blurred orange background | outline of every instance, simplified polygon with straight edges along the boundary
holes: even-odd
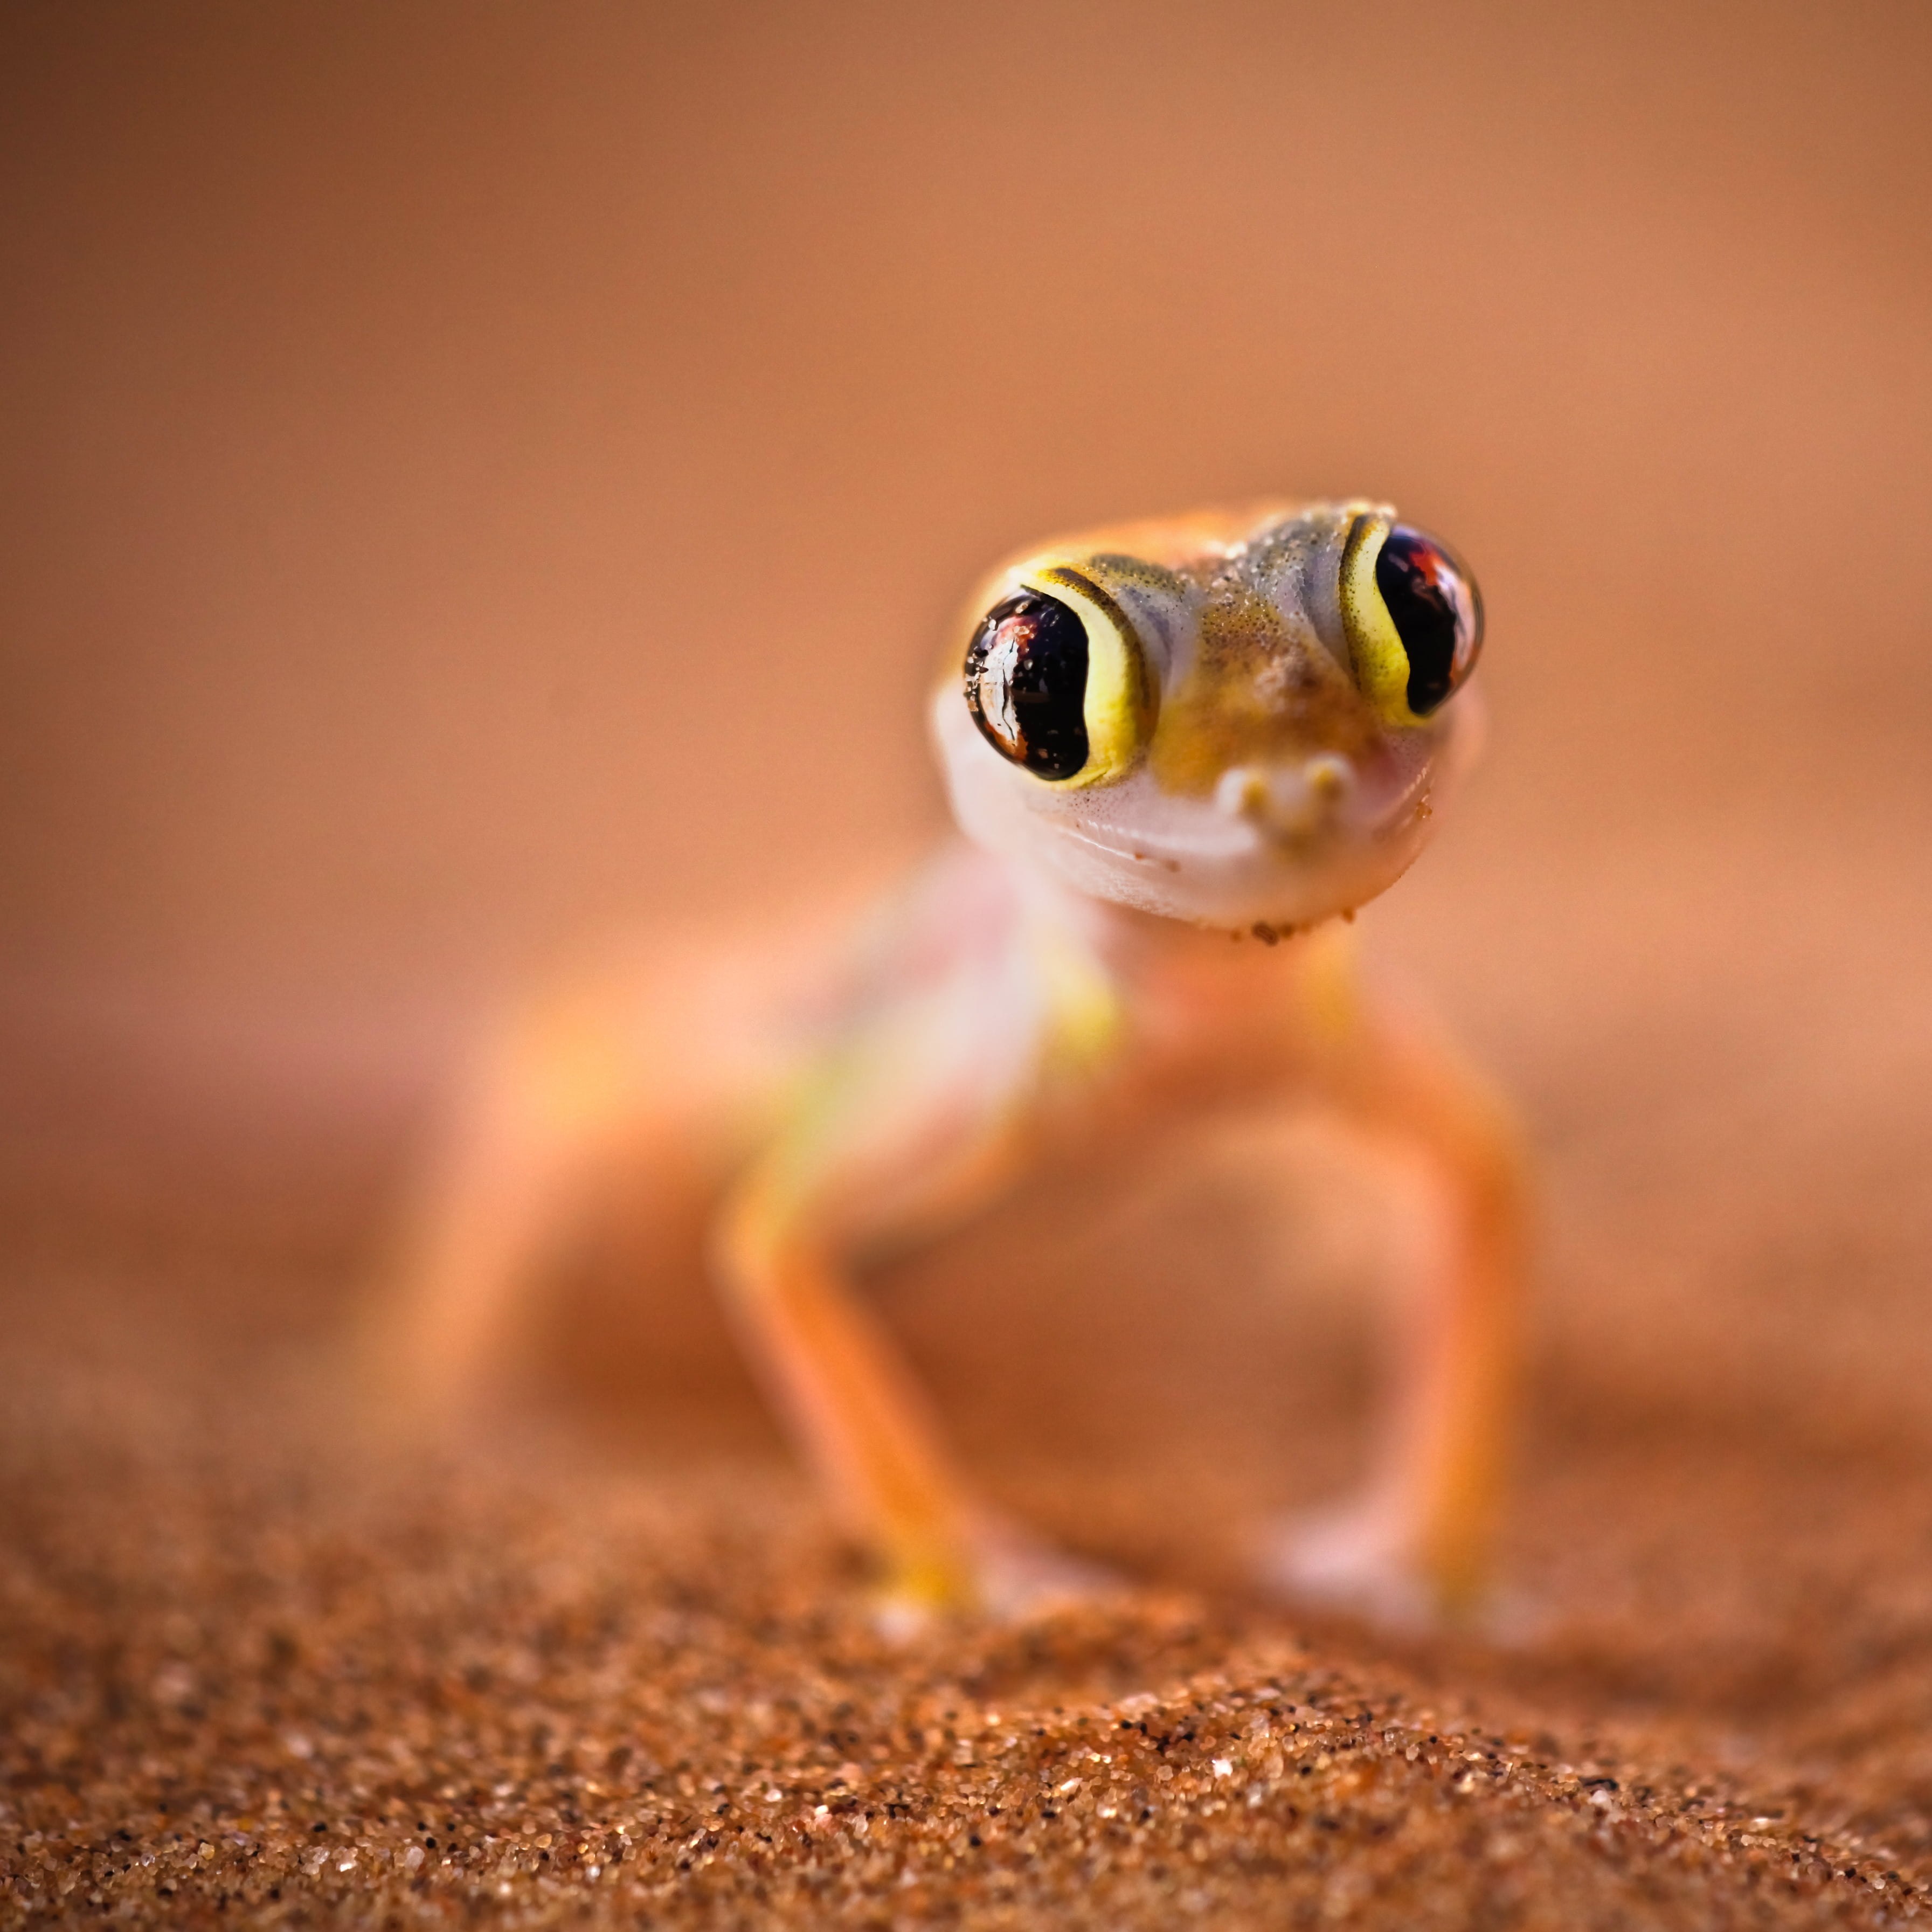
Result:
[[[1932,1358],[1929,1144],[1932,639],[1932,16],[1918,4],[890,8],[17,4],[0,20],[0,274],[8,430],[0,444],[0,1160],[16,1210],[307,1232],[362,1229],[473,1016],[565,946],[712,917],[760,924],[890,872],[940,829],[921,696],[955,601],[991,556],[1058,527],[1266,493],[1386,494],[1474,562],[1489,606],[1490,758],[1434,851],[1363,923],[1378,954],[1429,988],[1520,1096],[1549,1172],[1550,1319],[1588,1363],[1629,1354],[1667,1380],[1678,1340],[1724,1331],[1696,1374],[1747,1402],[1773,1366],[1856,1391],[1862,1412],[1916,1412]]]

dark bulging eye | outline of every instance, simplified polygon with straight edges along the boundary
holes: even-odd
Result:
[[[1375,562],[1376,583],[1408,660],[1407,700],[1411,712],[1424,718],[1440,706],[1466,679],[1480,650],[1482,628],[1481,602],[1473,578],[1436,540],[1408,526],[1397,525],[1391,530]]]
[[[1008,598],[988,612],[973,636],[964,663],[965,692],[969,709],[980,732],[1003,756],[1045,779],[1064,779],[1076,776],[1087,765],[1090,750],[1084,709],[1089,656],[1088,634],[1079,616],[1063,602],[1034,592]]]

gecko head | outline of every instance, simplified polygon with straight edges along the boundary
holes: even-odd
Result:
[[[1228,929],[1301,928],[1364,903],[1399,878],[1426,842],[1432,814],[1475,748],[1480,717],[1467,683],[1480,650],[1483,613],[1474,578],[1447,547],[1376,503],[1352,502],[1247,511],[1117,528],[1055,544],[1011,562],[982,586],[934,700],[934,725],[956,818],[976,842],[1094,896],[1151,914]]]

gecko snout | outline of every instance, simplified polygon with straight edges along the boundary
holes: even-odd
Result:
[[[1299,844],[1319,836],[1333,826],[1357,790],[1356,775],[1349,760],[1336,753],[1325,752],[1297,762],[1234,766],[1223,774],[1215,790],[1215,803],[1223,812],[1248,822],[1273,841],[1286,844]]]

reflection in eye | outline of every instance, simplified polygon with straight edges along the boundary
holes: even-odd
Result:
[[[1407,702],[1412,712],[1422,718],[1440,706],[1468,676],[1480,650],[1481,603],[1473,580],[1438,542],[1408,526],[1396,525],[1390,532],[1376,561],[1376,583],[1408,658]]]
[[[1058,599],[1028,592],[1005,600],[986,614],[968,647],[964,664],[965,694],[969,708],[982,734],[1004,757],[1044,778],[1063,779],[1077,775],[1088,763],[1089,746],[1084,711],[1089,652],[1086,629],[1076,612]]]

